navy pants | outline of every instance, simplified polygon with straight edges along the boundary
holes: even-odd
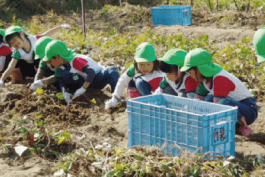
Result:
[[[120,77],[118,71],[117,73],[117,68],[116,68],[112,66],[111,67],[107,67],[98,72],[94,78],[93,82],[90,84],[88,88],[100,89],[100,90],[104,88],[107,84],[110,84],[111,88],[111,92],[114,92],[115,88],[119,78]],[[62,82],[64,86],[65,85],[67,90],[69,93],[73,93],[83,85],[85,81],[85,79],[81,76],[77,74],[70,73],[69,70],[63,70],[62,73],[62,78],[60,78],[60,82]]]
[[[152,89],[151,85],[140,77],[139,77],[135,79],[135,82],[133,79],[129,82],[128,87],[136,88],[138,91],[140,95],[141,96],[150,95],[152,90]]]
[[[240,120],[242,116],[244,116],[246,120],[248,125],[252,124],[256,119],[258,116],[258,108],[256,104],[255,99],[252,97],[250,97],[240,101],[232,100],[234,99],[229,98],[225,97],[227,98],[223,98],[219,101],[219,105],[220,104],[231,106],[236,106],[238,107],[238,111],[237,120]],[[213,102],[213,97],[215,97],[211,94],[208,94],[204,99],[204,100],[209,102]]]

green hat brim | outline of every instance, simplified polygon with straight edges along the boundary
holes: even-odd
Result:
[[[137,63],[144,62],[152,62],[156,60],[157,59],[148,59],[150,60],[143,58],[134,58]]]
[[[44,57],[44,55],[40,56],[42,55],[38,55],[36,53],[34,59],[36,60],[40,59]]]
[[[263,55],[257,55],[256,54],[257,58],[258,63],[264,62],[265,60],[265,54]]]
[[[50,60],[52,58],[48,58],[47,56],[43,56],[45,57],[41,60],[45,62],[46,62]]]
[[[192,66],[183,66],[180,70],[181,72],[185,72],[189,70]]]
[[[202,65],[198,66],[199,69],[202,75],[206,77],[212,77],[219,73],[223,68],[219,65],[215,63],[209,63]]]
[[[184,64],[182,63],[173,63],[169,60],[162,57],[163,58],[158,58],[157,60],[165,62],[167,64],[172,65],[176,65],[180,67],[183,67]]]

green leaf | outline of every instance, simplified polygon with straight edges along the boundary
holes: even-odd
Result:
[[[123,173],[121,172],[119,172],[115,175],[118,177],[123,177]]]
[[[37,88],[36,93],[40,95],[43,94],[43,89],[39,88]]]
[[[8,121],[3,120],[5,121],[2,122],[6,125],[9,125],[11,123]]]
[[[142,161],[141,157],[136,155],[135,154],[134,158],[139,161]]]
[[[95,105],[96,103],[96,101],[94,97],[92,101]]]
[[[117,154],[118,155],[123,153],[124,152],[120,149],[117,149],[116,155]]]
[[[38,119],[42,118],[42,115],[39,115],[35,118]]]
[[[68,139],[72,136],[65,130],[64,130],[62,134],[62,136],[63,136]]]
[[[23,133],[24,133],[28,131],[28,129],[23,127],[20,128],[22,134]]]
[[[4,138],[0,137],[0,141],[1,140]]]
[[[56,94],[56,97],[62,100],[64,99],[64,94],[61,92],[60,92]]]
[[[114,177],[116,171],[114,170],[110,172],[107,174],[107,177]]]
[[[116,164],[116,169],[118,170],[122,170],[123,168],[120,164]]]
[[[65,137],[61,137],[58,141],[58,145],[60,145],[65,139]]]
[[[242,41],[243,43],[248,44],[250,40],[250,38],[243,38]]]
[[[43,126],[43,121],[36,121],[37,125],[42,126]]]

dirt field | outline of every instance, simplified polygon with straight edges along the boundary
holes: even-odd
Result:
[[[67,127],[75,130],[88,132],[90,138],[93,143],[112,142],[121,147],[126,147],[128,139],[128,121],[125,102],[121,103],[118,107],[112,110],[104,110],[104,102],[111,98],[110,88],[106,87],[102,91],[89,89],[89,94],[80,97],[68,108],[65,106],[58,107],[57,103],[65,104],[64,101],[60,101],[52,96],[56,92],[49,90],[45,90],[46,96],[40,95],[30,96],[31,92],[28,88],[32,80],[29,79],[23,83],[19,83],[0,88],[0,120],[4,112],[6,114],[16,112],[18,116],[28,115],[31,119],[41,114],[44,120],[50,123],[49,127],[50,129],[63,127]],[[217,47],[221,48],[226,45],[241,41],[244,38],[252,38],[255,32],[255,29],[251,24],[247,26],[219,26],[215,24],[205,23],[200,24],[195,20],[194,25],[186,27],[180,26],[174,26],[170,27],[162,26],[152,27],[151,32],[168,36],[174,34],[182,34],[185,38],[192,39],[198,38],[203,34],[207,34],[210,40],[215,41]],[[25,154],[20,158],[12,151],[7,154],[0,155],[0,176],[5,177],[10,176],[14,177],[47,176],[53,176],[47,169],[52,167],[54,162],[45,160],[38,156],[28,153]],[[260,154],[265,155],[265,138],[263,137],[265,133],[265,103],[259,102],[259,115],[257,120],[250,126],[255,134],[247,138],[236,135],[236,148],[237,156],[243,160],[253,157]],[[151,26],[148,23],[143,25],[125,26],[121,28],[121,32],[126,32],[126,30],[134,29],[136,33],[144,32]],[[109,27],[96,22],[96,17],[93,22],[88,20],[88,28],[103,30]],[[90,101],[94,98],[97,100],[95,104]],[[126,92],[124,91],[123,97],[126,99]],[[76,23],[80,25],[80,19]]]

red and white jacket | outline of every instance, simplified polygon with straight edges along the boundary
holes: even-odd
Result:
[[[213,80],[211,88],[209,86],[206,82],[206,80],[203,81],[203,85],[205,89],[216,97],[227,97],[233,99],[237,101],[240,101],[253,96],[250,92],[246,87],[238,78],[224,70],[221,71],[213,77]],[[200,93],[197,94],[201,95]],[[199,89],[202,90],[204,89]]]

